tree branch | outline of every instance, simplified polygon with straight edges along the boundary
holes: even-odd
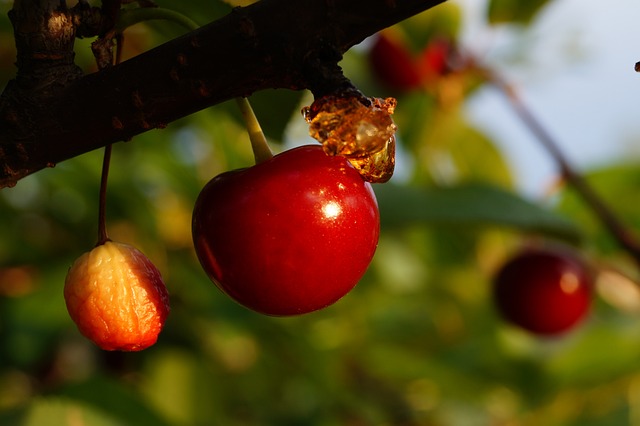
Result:
[[[262,0],[248,7],[235,9],[223,18],[111,68],[75,79],[64,85],[51,96],[27,97],[15,81],[10,82],[0,100],[0,188],[14,185],[19,179],[44,168],[114,142],[123,141],[153,128],[161,128],[175,120],[224,101],[268,88],[309,89],[317,96],[330,89],[332,84],[344,84],[344,79],[337,64],[346,51],[372,34],[440,3],[445,0]]]
[[[629,229],[591,186],[583,176],[573,168],[556,140],[538,120],[525,104],[516,89],[500,75],[496,72],[485,68],[484,73],[487,78],[491,82],[504,93],[515,112],[556,162],[564,179],[571,185],[600,221],[605,228],[628,254],[632,256],[637,265],[640,265],[640,243]]]

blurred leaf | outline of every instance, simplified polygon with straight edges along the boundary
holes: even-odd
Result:
[[[595,192],[619,218],[626,227],[633,232],[640,230],[640,204],[626,200],[636,200],[640,184],[640,166],[636,164],[618,164],[613,166],[583,173]],[[619,245],[611,236],[584,201],[571,187],[567,186],[561,193],[557,210],[563,214],[571,217],[587,234],[590,242],[599,248],[602,252],[614,253],[619,250]]]
[[[228,4],[234,7],[239,7],[237,6],[244,7],[254,3],[259,0],[221,0]]]
[[[442,81],[440,89],[444,93],[453,93],[451,102],[443,102],[441,98],[426,96],[412,96],[405,98],[403,104],[398,107],[398,113],[403,112],[396,121],[399,127],[400,141],[411,151],[418,165],[414,171],[415,179],[420,182],[433,182],[443,185],[451,185],[466,181],[480,181],[507,187],[513,186],[513,178],[508,162],[490,138],[468,123],[462,110],[462,104],[465,82],[457,77]]]
[[[20,425],[26,414],[28,407],[22,407],[18,409],[7,410],[0,412],[0,425],[12,426],[15,425]]]
[[[640,329],[635,320],[620,321],[625,318],[613,318],[609,324],[601,318],[592,320],[588,332],[581,332],[574,340],[574,344],[557,353],[549,362],[546,367],[559,384],[567,386],[581,386],[600,383],[606,380],[607,378],[636,373],[640,365]],[[608,350],[601,350],[604,341]]]
[[[140,396],[123,383],[103,377],[96,376],[87,381],[81,383],[70,385],[60,390],[59,394],[80,402],[85,405],[109,414],[113,418],[118,419],[117,424],[145,425],[154,426],[169,426],[167,422],[152,410]],[[63,422],[41,422],[33,425],[52,424],[67,424]]]
[[[416,147],[422,145],[428,136],[427,136],[438,123],[436,119],[438,107],[437,100],[432,96],[426,96],[422,93],[411,93],[407,96],[403,97],[399,103],[394,116],[394,120],[398,127],[398,133],[403,143],[410,147]]]
[[[414,16],[398,24],[406,33],[406,41],[415,53],[423,50],[432,39],[437,38],[444,38],[450,40],[456,40],[461,27],[462,19],[462,12],[460,6],[454,3],[443,3],[424,12]]]
[[[390,184],[386,184],[374,187],[378,198],[383,226],[402,226],[419,223],[431,225],[451,225],[459,226],[489,224],[513,227],[528,232],[539,232],[575,241],[581,238],[581,231],[566,218],[529,202],[510,192],[494,187],[478,184],[467,184],[456,187],[427,190]]]
[[[146,381],[143,385],[142,392],[146,397],[158,410],[162,414],[174,424],[207,424],[207,420],[214,417],[223,424],[228,422],[222,421],[220,388],[207,386],[214,378],[210,373],[198,353],[174,349],[157,350],[155,355],[146,366],[145,371]]]
[[[528,24],[535,16],[548,2],[548,0],[529,0],[525,1],[519,0],[491,0],[488,7],[488,16],[490,24],[512,23]]]
[[[80,425],[103,426],[116,426],[123,423],[117,421],[106,411],[97,410],[80,403],[65,398],[55,397],[35,398],[21,414],[21,419],[14,424],[18,424],[22,426],[33,426],[52,425],[67,426]]]
[[[478,130],[461,122],[452,133],[448,145],[448,150],[445,151],[451,159],[451,163],[455,169],[455,176],[458,181],[479,181],[509,187],[514,183],[510,168],[502,154],[496,147],[493,142]]]

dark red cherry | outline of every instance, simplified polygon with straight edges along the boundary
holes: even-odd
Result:
[[[498,310],[505,319],[518,326],[533,333],[543,335],[551,335],[568,331],[582,320],[589,310],[592,296],[592,280],[588,269],[581,258],[568,249],[554,247],[531,249],[518,254],[507,262],[499,271],[494,280],[494,299]]]

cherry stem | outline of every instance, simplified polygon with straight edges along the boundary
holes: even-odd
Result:
[[[98,225],[98,239],[97,246],[104,244],[110,240],[107,233],[106,220],[106,209],[107,187],[108,175],[112,149],[112,144],[110,144],[105,146],[104,153],[101,178],[99,198]]]
[[[190,31],[193,31],[199,28],[199,25],[194,21],[188,17],[176,11],[158,7],[144,7],[140,8],[125,9],[120,12],[115,28],[117,32],[122,32],[127,28],[135,24],[151,20],[165,20],[173,22],[181,26]]]
[[[503,78],[494,71],[485,70],[490,81],[504,93],[511,104],[515,112],[554,159],[559,167],[563,177],[577,192],[598,218],[603,225],[625,250],[632,256],[636,263],[640,266],[640,244],[631,234],[627,228],[607,204],[596,192],[582,175],[573,168],[555,139],[539,121],[525,104],[516,89]]]
[[[112,144],[107,144],[104,149],[99,196],[98,221],[98,241],[96,246],[102,245],[109,241],[110,241],[107,230],[106,219],[106,209],[107,187],[108,177],[110,165],[112,149]],[[115,37],[116,39],[116,46],[115,65],[120,63],[124,42],[124,38],[121,32],[117,32]]]
[[[160,8],[136,8],[121,11],[116,27],[117,32],[120,33],[130,26],[141,22],[158,19],[171,21],[191,31],[198,29],[199,25],[188,17],[180,13],[170,9]],[[273,154],[269,147],[263,132],[255,114],[247,98],[240,97],[236,99],[247,127],[256,163],[260,163],[273,157]]]
[[[239,106],[245,122],[249,136],[256,164],[266,161],[273,157],[273,154],[270,148],[256,116],[247,98],[243,97],[235,98]]]

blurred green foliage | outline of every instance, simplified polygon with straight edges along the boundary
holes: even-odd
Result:
[[[139,353],[104,353],[81,336],[67,314],[62,294],[65,274],[72,261],[95,244],[97,237],[97,207],[102,152],[97,150],[21,180],[15,188],[0,190],[0,425],[189,425],[616,425],[640,423],[640,326],[637,309],[621,309],[614,298],[596,299],[591,317],[575,331],[555,339],[538,339],[501,321],[491,303],[491,275],[509,254],[534,240],[559,239],[572,244],[599,265],[613,265],[637,277],[637,271],[570,189],[536,205],[513,192],[512,171],[493,141],[466,122],[461,106],[479,84],[475,75],[444,75],[435,87],[411,93],[393,93],[376,82],[367,66],[366,49],[353,49],[342,62],[346,73],[369,96],[397,96],[400,155],[398,175],[391,183],[375,187],[382,215],[382,233],[376,257],[362,282],[340,302],[320,312],[292,318],[264,317],[237,305],[216,289],[200,268],[191,244],[191,208],[201,188],[212,176],[229,169],[249,166],[253,161],[247,137],[234,103],[219,105],[114,147],[108,195],[108,226],[111,238],[138,246],[161,269],[171,294],[172,312],[156,346]],[[256,94],[251,100],[276,151],[301,143],[311,143],[299,108],[311,101],[308,94],[274,90]],[[640,228],[638,205],[622,202],[634,197],[640,184],[640,168],[628,163],[589,175],[597,190],[606,188],[607,198],[633,230]],[[416,49],[436,37],[455,37],[460,29],[460,12],[455,4],[445,4],[398,25]],[[134,26],[126,32],[125,59],[181,33],[168,22]],[[491,22],[528,22],[545,2],[490,1],[487,12]],[[204,24],[221,16],[231,8],[228,4],[201,0],[180,3],[158,0]],[[7,18],[0,19],[0,75],[5,82],[14,74],[12,32]],[[87,39],[77,45],[77,60],[89,73],[94,70]],[[11,4],[0,3],[4,13]]]
[[[546,0],[523,1],[513,0],[489,0],[488,13],[489,22],[494,24],[505,23],[526,24],[531,22],[534,18],[539,10],[545,6],[550,1]]]

